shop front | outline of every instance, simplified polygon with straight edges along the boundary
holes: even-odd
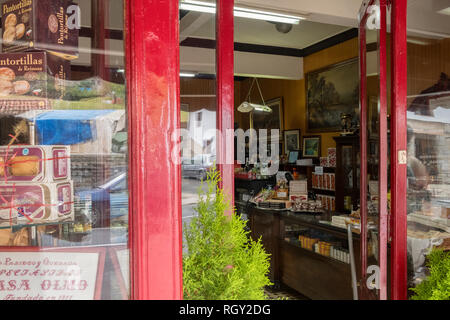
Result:
[[[222,176],[220,186],[235,206],[237,215],[246,221],[252,237],[261,240],[270,257],[271,292],[287,288],[308,299],[408,299],[413,288],[427,277],[426,259],[432,248],[450,249],[448,159],[449,121],[448,56],[445,52],[449,42],[448,8],[438,1],[366,0],[357,6],[346,0],[342,11],[326,1],[250,1],[46,0],[11,0],[2,2],[2,49],[0,60],[0,299],[14,300],[131,299],[183,299],[183,225],[196,216],[197,189],[215,164]]]

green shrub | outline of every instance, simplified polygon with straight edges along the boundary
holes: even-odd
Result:
[[[235,214],[227,217],[226,213],[230,208],[230,204],[224,197],[222,190],[217,186],[221,175],[215,170],[208,172],[206,193],[203,189],[204,183],[199,191],[200,197],[196,210],[199,216],[192,218],[190,225],[184,224],[185,244],[187,251],[183,259],[183,271],[184,299],[191,300],[262,300],[267,298],[264,292],[264,287],[271,284],[268,278],[269,266],[269,255],[264,251],[260,239],[255,242],[249,238],[249,232],[245,230],[246,222]]]
[[[427,266],[431,274],[415,288],[410,289],[416,294],[411,298],[414,300],[450,300],[450,252],[443,252],[445,251],[434,249],[427,257]]]

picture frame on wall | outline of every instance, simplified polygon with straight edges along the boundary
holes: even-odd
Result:
[[[297,161],[300,157],[300,150],[292,150],[288,152],[288,163],[291,164],[296,164]]]
[[[278,129],[279,131],[279,139],[281,143],[283,141],[282,134],[284,127],[284,117],[283,98],[279,97],[271,100],[266,101],[265,104],[272,109],[272,113],[256,111],[252,112],[251,116],[252,116],[253,127],[256,131],[260,140],[259,130],[263,129],[267,129],[267,137],[268,141],[271,141],[271,130]]]
[[[301,133],[300,129],[295,129],[291,130],[288,130],[284,131],[284,138],[285,154],[288,155],[290,151],[299,150],[300,150],[300,139]]]
[[[354,120],[359,121],[359,69],[358,58],[350,60],[329,66],[306,74],[306,86],[307,132],[337,132],[341,130],[341,114],[350,114]]]
[[[321,155],[321,138],[320,134],[315,136],[307,136],[303,137],[302,152],[303,159],[304,158],[319,158]]]

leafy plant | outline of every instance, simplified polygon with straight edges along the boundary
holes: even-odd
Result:
[[[412,300],[450,300],[450,252],[443,252],[445,251],[434,249],[427,257],[427,266],[431,274],[415,288],[410,289],[417,295],[412,296]]]
[[[234,213],[230,216],[226,215],[227,211],[231,210],[229,201],[226,200],[223,192],[218,186],[220,175],[215,168],[208,172],[206,193],[203,191],[204,183],[199,190],[200,199],[196,208],[198,216],[193,218],[190,224],[184,224],[185,244],[187,251],[183,259],[183,270],[184,298],[188,300],[262,300],[267,298],[264,292],[264,287],[271,284],[268,278],[269,266],[269,255],[264,250],[260,240],[254,241],[249,238],[249,232],[245,230],[246,222]]]

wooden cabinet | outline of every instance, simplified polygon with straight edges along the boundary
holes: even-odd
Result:
[[[353,135],[355,136],[341,136],[332,138],[336,141],[336,211],[341,212],[347,212],[351,211],[350,204],[356,208],[359,203],[360,191],[360,145],[359,136]]]
[[[251,230],[251,237],[255,240],[261,238],[263,246],[270,255],[270,280],[277,285],[282,283],[312,299],[343,300],[352,299],[351,268],[349,264],[301,247],[297,234],[293,234],[289,231],[298,227],[315,232],[320,232],[330,239],[335,242],[341,242],[344,246],[348,243],[346,230],[318,222],[332,216],[317,216],[305,214],[294,214],[288,211],[282,211],[266,210],[253,207],[249,211],[249,223]],[[355,234],[353,241],[357,270],[360,269],[360,261],[359,236]]]
[[[279,222],[279,217],[275,211],[258,209],[253,207],[249,213],[249,223],[251,232],[251,236],[254,241],[256,241],[261,238],[262,244],[266,252],[270,254],[270,280],[276,285],[280,284],[279,283],[278,248],[278,240],[280,231]]]

